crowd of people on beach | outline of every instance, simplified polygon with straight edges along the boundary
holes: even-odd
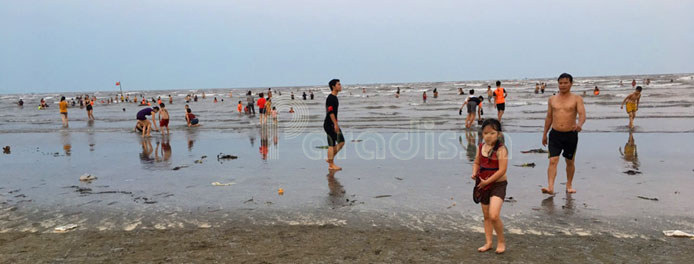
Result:
[[[477,250],[483,252],[491,249],[493,234],[497,234],[496,253],[505,252],[505,241],[503,235],[503,225],[499,216],[506,192],[507,181],[508,151],[504,145],[502,122],[508,93],[500,81],[496,81],[496,89],[492,90],[491,85],[487,86],[486,94],[488,103],[494,103],[498,118],[483,118],[483,104],[485,100],[484,95],[476,95],[474,89],[468,90],[468,96],[458,110],[460,116],[466,109],[465,128],[469,131],[475,124],[475,118],[480,127],[482,143],[478,145],[475,152],[471,178],[476,181],[473,193],[474,203],[481,203],[484,218],[485,244]],[[549,155],[547,174],[547,186],[541,188],[541,193],[555,195],[554,185],[560,156],[564,157],[566,165],[566,194],[576,193],[573,182],[578,135],[586,121],[586,113],[582,97],[572,92],[573,78],[570,74],[564,73],[558,77],[558,92],[548,98],[548,107],[541,142],[543,146],[547,146]],[[142,138],[151,136],[151,130],[160,131],[164,136],[169,135],[170,114],[161,98],[147,100],[143,95],[132,97],[122,95],[101,100],[100,104],[122,103],[137,103],[145,107],[137,112],[135,130],[141,133]],[[339,79],[331,79],[328,84],[331,93],[326,97],[324,125],[328,146],[326,162],[330,171],[338,171],[343,169],[336,165],[334,160],[345,144],[345,139],[338,120],[339,106],[338,94],[343,90]],[[278,122],[278,109],[273,103],[273,91],[269,87],[267,92],[259,92],[257,100],[251,90],[246,93],[246,102],[238,101],[237,110],[238,114],[255,115],[257,106],[260,125],[266,125],[271,117],[273,124]],[[79,104],[80,108],[86,108],[88,119],[94,121],[93,108],[97,100],[95,96],[79,95],[68,102],[63,95],[58,104],[63,126],[68,128],[68,107]],[[629,127],[632,131],[643,88],[636,85],[635,78],[631,83],[634,91],[621,102],[620,109],[626,108],[629,119]],[[197,93],[185,95],[184,117],[187,127],[200,127],[200,120],[187,103],[199,101]],[[546,84],[537,82],[533,93],[537,94],[545,92]],[[314,99],[314,92],[309,89],[308,94],[304,91],[302,95],[303,100]],[[50,106],[41,98],[39,109],[43,110]],[[600,90],[596,85],[592,95],[599,96]],[[433,88],[433,98],[439,98],[438,90]],[[427,94],[425,90],[422,95],[423,102],[427,103]],[[400,98],[400,88],[398,87],[394,97]],[[460,96],[465,94],[461,87],[457,89]],[[631,149],[629,143],[625,147],[625,154]],[[169,105],[173,104],[173,97],[169,96],[168,101]],[[364,87],[362,91],[363,96],[368,96]],[[206,99],[206,93],[202,92],[201,98]],[[20,99],[18,105],[23,106],[24,102]],[[650,78],[643,82],[648,86]],[[213,102],[217,104],[218,98],[214,97]],[[294,100],[294,91],[289,97]],[[293,107],[288,113],[294,113]]]

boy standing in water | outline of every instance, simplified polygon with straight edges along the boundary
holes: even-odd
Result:
[[[162,128],[166,127],[166,135],[170,134],[169,133],[169,119],[170,119],[168,111],[165,107],[165,103],[160,103],[159,119],[160,129],[163,136],[164,134],[164,129]]]
[[[558,77],[559,94],[550,97],[548,101],[548,108],[542,140],[542,145],[547,146],[549,140],[548,148],[549,152],[548,181],[548,187],[540,189],[544,193],[554,195],[553,187],[557,172],[557,167],[559,160],[559,155],[563,152],[562,156],[565,158],[567,179],[566,188],[566,193],[574,193],[577,191],[572,188],[572,182],[575,170],[574,159],[578,141],[578,133],[582,130],[582,126],[586,120],[586,115],[583,100],[579,95],[572,94],[570,90],[573,82],[572,76],[567,73],[563,73]],[[550,128],[552,129],[548,138],[547,134]],[[575,120],[578,115],[578,124]]]
[[[623,109],[625,103],[626,105],[626,112],[628,113],[629,117],[629,128],[632,129],[634,128],[633,122],[635,118],[636,111],[638,110],[638,107],[640,100],[642,88],[641,86],[637,86],[634,92],[626,97],[623,101],[619,109]]]
[[[334,164],[334,158],[342,148],[344,145],[345,140],[338,124],[338,114],[339,102],[337,96],[342,89],[341,84],[339,79],[334,79],[329,82],[329,87],[331,91],[326,100],[326,116],[324,122],[324,130],[327,135],[328,147],[328,156],[326,160],[329,164],[329,170],[341,170],[341,167]]]
[[[59,108],[63,124],[64,127],[68,127],[68,110],[67,112],[68,105],[66,101],[64,96],[62,96],[60,101],[59,104]]]

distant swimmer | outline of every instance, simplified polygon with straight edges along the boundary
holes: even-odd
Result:
[[[600,94],[600,91],[597,85],[596,85],[593,92],[596,96]]]
[[[629,123],[628,127],[633,130],[634,126],[633,124],[640,101],[641,94],[642,88],[641,86],[637,86],[634,92],[627,96],[623,101],[620,107],[620,109],[624,109],[623,108],[626,103],[626,112],[628,113],[629,117]]]
[[[559,94],[549,98],[548,103],[548,109],[543,132],[542,145],[548,146],[549,154],[549,164],[547,172],[548,176],[548,187],[542,188],[542,192],[548,194],[554,195],[554,185],[560,153],[565,158],[567,179],[566,188],[566,193],[574,193],[577,191],[572,187],[572,182],[575,170],[575,156],[578,140],[578,134],[586,120],[586,114],[583,99],[579,96],[571,93],[573,79],[571,75],[567,73],[562,73],[558,79]],[[549,131],[549,137],[546,135]]]
[[[544,94],[546,87],[546,83],[542,82],[540,89],[541,93]]]
[[[492,86],[488,85],[487,92],[488,100],[490,104],[492,102],[493,92],[491,89],[491,87]]]
[[[426,103],[427,99],[427,95],[425,90],[423,93],[423,102]]]
[[[540,88],[540,87],[539,83],[536,83],[534,92],[535,94],[539,94]]]

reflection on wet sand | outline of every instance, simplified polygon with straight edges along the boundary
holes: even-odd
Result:
[[[141,141],[142,152],[139,154],[140,160],[143,164],[151,164],[155,161],[154,160],[151,156],[153,152],[153,148],[151,142],[151,138],[142,138]]]
[[[172,153],[169,138],[165,136],[160,144],[160,142],[156,142],[155,157],[155,161],[159,162],[164,161],[169,161],[171,157]],[[160,158],[159,153],[161,153],[161,157]]]
[[[62,142],[64,152],[66,156],[70,156],[71,154],[71,141],[70,134],[69,130],[62,130],[61,133],[61,144]]]
[[[541,201],[541,206],[546,214],[549,215],[553,215],[555,212],[555,206],[554,201],[555,195],[553,195],[546,198]],[[565,203],[562,207],[562,212],[564,212],[564,214],[571,215],[574,213],[575,208],[574,204],[574,200],[571,193],[566,193],[566,197],[564,199]]]
[[[261,146],[259,147],[259,151],[261,155],[261,159],[263,160],[267,160],[268,152],[268,143],[269,145],[268,138],[268,127],[264,125],[260,127]]]
[[[197,129],[195,128],[188,128],[186,131],[186,136],[188,144],[188,149],[191,153],[194,146],[195,141],[197,137]]]
[[[278,133],[279,129],[277,125],[273,124],[274,125],[262,125],[259,132],[261,140],[261,146],[259,147],[259,151],[261,155],[261,159],[263,160],[271,159],[275,159],[279,158],[279,153],[278,149],[279,137]],[[270,148],[269,139],[272,133],[273,143],[274,148]],[[253,145],[255,138],[251,136],[251,144]]]
[[[624,148],[623,152],[621,145],[619,149],[621,155],[626,162],[631,163],[631,165],[634,169],[638,170],[640,164],[639,163],[636,144],[635,143],[633,135],[633,132],[630,131],[628,140],[624,147]]]
[[[477,148],[476,141],[476,136],[475,132],[471,130],[467,130],[466,133],[466,138],[467,142],[466,151],[467,157],[470,162],[474,161],[476,157]]]
[[[348,202],[345,197],[345,191],[343,185],[335,178],[336,170],[330,170],[326,177],[328,181],[329,193],[328,200],[331,207],[333,209],[346,206]]]
[[[87,132],[87,141],[89,145],[89,150],[93,152],[95,149],[95,134],[94,130],[90,129]],[[93,124],[93,120],[88,122],[92,122]]]
[[[541,201],[541,206],[548,215],[550,215],[554,214],[554,195],[553,195],[546,198]]]

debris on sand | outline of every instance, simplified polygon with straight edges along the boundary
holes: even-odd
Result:
[[[520,152],[526,154],[529,153],[547,153],[549,152],[541,148],[536,148],[538,149],[532,149],[524,151],[522,151]]]
[[[172,169],[174,170],[180,170],[180,169],[188,167],[187,165],[183,165],[181,166],[177,166]]]
[[[534,163],[524,163],[520,165],[515,165],[513,166],[520,167],[529,167],[533,168],[537,165]]]
[[[511,202],[509,203],[517,202],[517,200],[516,200],[511,196],[507,197],[505,200],[504,198],[504,202]]]
[[[653,198],[642,196],[637,196],[638,198],[648,200],[654,201],[658,201],[658,198]]]
[[[628,170],[623,172],[623,173],[630,175],[642,174],[641,173],[640,171],[632,170]]]
[[[685,232],[680,230],[667,230],[663,231],[664,235],[670,237],[679,237],[690,238],[694,239],[694,234]]]
[[[69,225],[59,226],[53,229],[57,233],[62,233],[67,232],[71,230],[75,229],[79,226],[75,224],[67,224]]]
[[[145,204],[153,204],[158,202],[150,199],[152,198],[142,197],[136,197],[132,200],[137,203],[138,203],[142,201]]]
[[[226,183],[214,182],[210,183],[214,186],[230,186],[236,184],[232,182]]]
[[[375,198],[383,198],[390,197],[393,195],[379,195],[377,196],[373,197]]]
[[[86,173],[82,175],[81,175],[79,179],[81,181],[90,183],[88,182],[90,182],[97,179],[98,178],[90,174]]]
[[[195,160],[194,163],[197,164],[202,164],[204,159],[208,157],[205,155],[203,155],[199,160]]]
[[[359,139],[355,139],[350,142],[361,142],[364,140]]]
[[[314,148],[321,149],[329,149],[329,146],[317,146]]]
[[[3,148],[3,153],[5,154],[9,154],[11,153],[10,146],[6,146],[4,147]]]
[[[396,177],[394,178],[397,180],[402,181],[403,179],[404,178]]]
[[[217,156],[218,161],[219,160],[226,159],[238,159],[238,156],[225,154],[221,153],[220,152]]]

